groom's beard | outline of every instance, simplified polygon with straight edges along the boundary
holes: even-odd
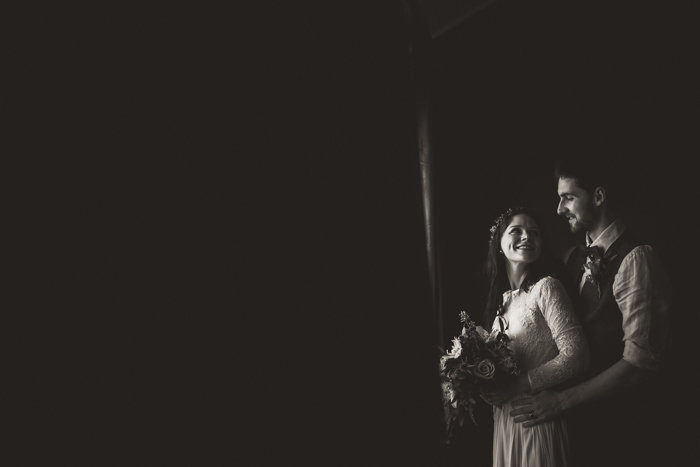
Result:
[[[575,217],[572,221],[570,218],[569,223],[571,231],[576,234],[579,233],[584,233],[590,230],[595,224],[598,218],[595,212],[587,212]]]

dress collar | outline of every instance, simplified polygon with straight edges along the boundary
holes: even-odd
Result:
[[[603,255],[607,250],[620,236],[624,231],[626,227],[624,221],[620,218],[618,218],[609,225],[595,240],[591,240],[587,231],[586,236],[586,242],[587,246],[596,246],[602,249]]]

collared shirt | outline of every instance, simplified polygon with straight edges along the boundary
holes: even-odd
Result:
[[[623,259],[613,282],[613,294],[623,316],[622,324],[625,346],[622,358],[637,367],[654,370],[658,369],[662,350],[664,348],[670,323],[670,311],[672,292],[670,280],[652,247],[648,245],[641,245],[636,247]],[[624,231],[626,227],[622,219],[618,218],[610,225],[593,241],[586,232],[587,246],[598,246],[603,254]],[[585,281],[585,274],[579,286],[579,292],[583,287]]]

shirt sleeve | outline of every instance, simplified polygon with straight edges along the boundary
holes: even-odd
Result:
[[[528,377],[533,391],[539,391],[561,383],[565,381],[588,368],[590,361],[589,349],[581,326],[573,310],[571,302],[561,282],[552,278],[547,278],[542,281],[539,296],[538,305],[547,324],[558,349],[558,353],[554,358],[543,364],[528,371]]]
[[[646,244],[635,248],[624,258],[616,275],[613,285],[613,294],[622,314],[622,321],[624,348],[623,359],[637,367],[652,370],[658,370],[662,351],[665,345],[670,323],[670,311],[672,291],[670,281],[652,248]]]

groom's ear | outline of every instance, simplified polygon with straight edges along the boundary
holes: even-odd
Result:
[[[596,205],[596,206],[600,206],[606,199],[606,193],[604,188],[602,187],[597,187],[594,191],[594,201]]]

